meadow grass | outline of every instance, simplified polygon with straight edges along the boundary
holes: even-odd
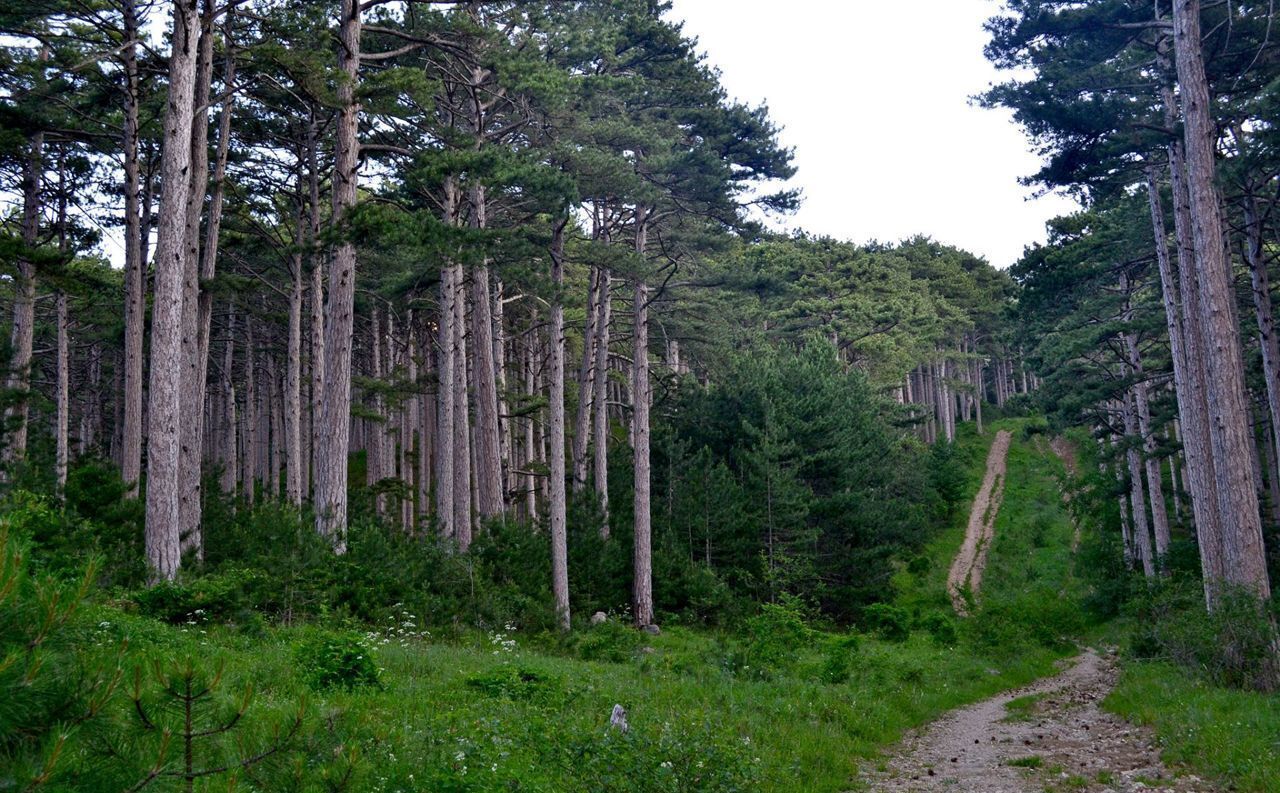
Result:
[[[611,625],[583,628],[573,640],[512,630],[464,633],[439,625],[444,642],[422,633],[432,625],[393,626],[369,634],[365,644],[381,672],[381,685],[311,691],[300,667],[299,649],[321,630],[309,625],[244,633],[223,625],[171,627],[100,604],[89,621],[105,626],[97,640],[105,649],[125,638],[137,659],[194,657],[205,668],[221,668],[229,692],[253,684],[261,726],[306,701],[310,760],[336,779],[351,770],[354,789],[377,791],[579,791],[684,790],[843,791],[859,788],[858,771],[906,732],[946,712],[1051,673],[1069,648],[1024,640],[995,646],[969,640],[968,627],[940,633],[928,617],[952,619],[944,585],[950,559],[961,543],[968,510],[966,506],[923,552],[924,563],[904,564],[895,579],[896,603],[910,613],[915,629],[904,642],[811,630],[764,668],[753,668],[746,637],[671,626],[655,637]],[[983,594],[984,610],[1036,594],[1073,591],[1069,560],[1070,531],[1048,465],[1055,463],[1047,446],[1021,432],[1027,422],[1007,419],[980,436],[964,425],[955,449],[964,466],[968,500],[976,492],[996,428],[1014,432],[1009,478]],[[624,735],[608,727],[614,705],[625,707],[631,731]],[[586,660],[583,642],[593,642],[594,653],[611,661]],[[996,636],[1018,636],[1016,627]]]
[[[1166,663],[1133,661],[1125,663],[1120,681],[1103,706],[1132,722],[1153,727],[1160,743],[1164,760],[1188,766],[1201,774],[1219,779],[1232,789],[1252,793],[1280,791],[1280,696],[1218,687],[1208,683],[1175,666]]]

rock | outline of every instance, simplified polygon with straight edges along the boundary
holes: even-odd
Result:
[[[629,725],[627,721],[625,708],[620,704],[614,704],[610,719],[610,727],[625,733],[629,732]]]
[[[607,622],[608,618],[607,614],[602,611],[597,611],[590,617],[590,624],[594,626]]]
[[[646,633],[655,636],[660,635],[661,632],[659,626],[655,624],[651,624],[643,626],[642,630]]]

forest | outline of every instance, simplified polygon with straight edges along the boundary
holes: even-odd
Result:
[[[731,95],[721,73],[662,0],[324,0],[16,0],[0,7],[0,356],[0,790],[547,791],[1280,790],[1280,639],[1271,580],[1280,570],[1280,355],[1270,289],[1280,227],[1280,151],[1272,133],[1280,66],[1271,5],[1190,0],[1011,0],[990,9],[985,57],[1008,76],[977,98],[972,112],[1009,111],[1042,163],[1024,182],[1077,200],[1010,268],[931,236],[859,242],[779,226],[805,201],[780,117]],[[1081,749],[1036,721],[1115,738],[1107,751]],[[1085,711],[1063,709],[1054,685],[1097,689]],[[964,722],[985,703],[999,703],[996,722]],[[948,739],[945,716],[971,726]]]

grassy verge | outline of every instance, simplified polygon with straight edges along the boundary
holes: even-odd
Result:
[[[1119,684],[1105,702],[1104,707],[1131,721],[1154,728],[1167,761],[1186,765],[1204,775],[1217,778],[1234,790],[1256,793],[1280,791],[1280,696],[1215,687],[1172,665],[1150,662],[1127,662]]]

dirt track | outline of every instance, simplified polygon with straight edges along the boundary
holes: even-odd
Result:
[[[1114,685],[1116,670],[1112,659],[1089,650],[1071,662],[1069,667],[1056,676],[953,712],[908,738],[881,770],[870,772],[864,778],[870,790],[891,793],[938,790],[980,793],[1040,793],[1044,791],[1136,791],[1179,793],[1207,793],[1215,788],[1193,776],[1174,777],[1162,763],[1148,732],[1100,710],[1099,703]],[[1005,705],[1016,698],[1025,707],[1010,709]]]
[[[962,616],[967,614],[968,596],[977,599],[990,545],[994,535],[994,528],[1003,494],[1007,455],[1011,441],[1011,433],[1001,429],[994,439],[987,459],[984,479],[973,504],[964,541],[950,568],[947,586],[955,611]]]

